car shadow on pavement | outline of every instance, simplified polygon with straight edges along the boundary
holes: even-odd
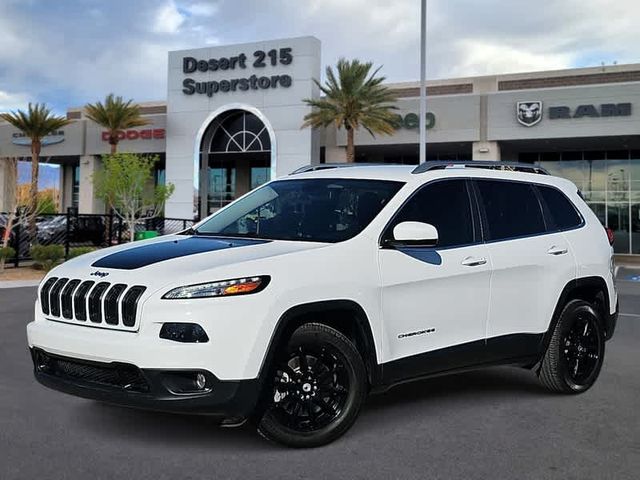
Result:
[[[183,415],[139,410],[87,401],[74,418],[88,432],[115,440],[123,438],[147,444],[155,442],[162,444],[169,442],[175,446],[194,448],[206,447],[232,451],[237,449],[262,451],[279,447],[261,439],[250,422],[238,428],[220,428],[213,419],[204,415]],[[511,395],[525,397],[549,395],[532,372],[523,369],[504,367],[488,369],[433,378],[398,386],[384,393],[371,396],[363,408],[363,415],[380,417],[376,414],[391,414],[405,411],[407,407],[416,408],[427,412],[440,406],[445,402],[497,401]],[[366,430],[384,429],[384,425],[378,421],[368,422]]]
[[[528,396],[544,396],[553,395],[544,389],[533,372],[524,368],[510,367],[492,367],[468,372],[439,376],[419,381],[399,385],[383,393],[371,396],[367,404],[367,409],[382,409],[390,407],[402,407],[412,404],[420,403],[425,406],[432,404],[439,404],[443,401],[457,400],[462,401],[471,398],[476,401],[482,398],[491,399],[499,399],[511,394],[523,397]]]
[[[139,441],[144,444],[157,443],[191,448],[212,447],[217,449],[234,450],[240,448],[247,450],[269,448],[270,444],[258,436],[252,425],[248,423],[238,428],[223,428],[211,417],[204,415],[177,414],[142,410],[101,403],[87,400],[76,416],[78,423],[94,435],[99,435],[108,440],[115,440],[126,438],[130,441]]]

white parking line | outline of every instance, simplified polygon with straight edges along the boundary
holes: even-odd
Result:
[[[640,314],[635,314],[623,313],[618,314],[621,316],[625,316],[637,318],[640,318]]]

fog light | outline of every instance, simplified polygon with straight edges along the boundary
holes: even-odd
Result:
[[[44,372],[48,372],[51,367],[51,362],[49,356],[45,353],[37,350],[35,355],[36,361],[36,367],[38,371]]]
[[[162,327],[159,336],[161,338],[184,343],[204,343],[210,341],[204,329],[200,325],[191,323],[165,323]]]
[[[196,377],[196,385],[198,389],[203,390],[206,386],[206,378],[204,374],[200,373],[198,373]]]

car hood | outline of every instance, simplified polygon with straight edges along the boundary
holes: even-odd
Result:
[[[322,248],[329,244],[300,241],[289,241],[198,236],[172,235],[149,240],[136,242],[86,254],[64,263],[52,271],[50,276],[100,280],[130,284],[134,283],[148,286],[153,288],[206,275],[208,271],[235,264],[240,264],[312,249]],[[253,272],[250,274],[267,274],[270,272]]]

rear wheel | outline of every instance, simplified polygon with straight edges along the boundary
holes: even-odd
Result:
[[[557,323],[539,373],[539,377],[544,385],[552,391],[564,393],[580,393],[589,389],[595,382],[600,372],[603,363],[605,347],[605,336],[600,315],[590,303],[580,300],[571,300],[564,308]]]
[[[335,329],[321,324],[310,323],[302,326],[295,331],[272,370],[272,380],[267,393],[266,408],[258,426],[258,431],[266,438],[288,446],[301,448],[319,446],[331,442],[346,432],[354,423],[367,393],[366,371],[361,356],[351,341]]]

